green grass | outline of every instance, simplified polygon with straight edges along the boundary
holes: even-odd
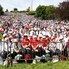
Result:
[[[69,61],[65,61],[61,62],[62,61],[54,63],[50,62],[42,63],[31,64],[33,63],[29,64],[27,63],[23,63],[19,64],[21,63],[17,64],[13,64],[12,67],[10,67],[6,68],[5,66],[1,65],[0,64],[0,69],[69,69]]]

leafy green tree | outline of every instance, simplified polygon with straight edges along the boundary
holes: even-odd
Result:
[[[29,10],[28,15],[35,15],[35,11],[30,11]]]
[[[16,12],[19,10],[16,8],[13,9],[15,13]]]
[[[27,9],[28,13],[30,11],[30,7],[28,7]]]
[[[55,11],[56,8],[52,5],[48,6],[46,6],[46,7],[47,19],[54,19],[56,17],[54,16],[55,14],[54,15]]]
[[[3,8],[0,4],[0,15],[3,15],[4,13]]]
[[[40,17],[42,19],[46,19],[46,6],[43,6],[39,5],[36,9],[36,14],[35,15],[36,17]]]
[[[54,19],[56,17],[54,16],[55,10],[56,9],[53,5],[47,6],[43,6],[39,5],[36,10],[36,16],[41,18],[42,19]]]
[[[69,1],[62,1],[64,2],[60,3],[58,7],[56,8],[55,17],[62,20],[69,20]]]

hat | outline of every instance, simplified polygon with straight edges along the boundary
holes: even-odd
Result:
[[[5,33],[4,32],[3,37],[6,37],[8,35]]]
[[[36,34],[35,36],[34,34],[33,38],[37,38]]]
[[[46,38],[46,36],[42,36],[42,38]]]
[[[24,34],[24,36],[28,36],[28,34]]]
[[[8,33],[13,33],[13,30],[9,30]]]
[[[11,31],[7,32],[10,34],[13,32]]]

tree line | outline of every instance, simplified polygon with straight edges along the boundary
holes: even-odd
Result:
[[[26,11],[18,11],[17,7],[16,9],[15,7],[12,12],[22,12],[20,13],[25,12],[27,12],[28,15],[34,15],[34,16],[39,18],[42,19],[56,19],[65,20],[69,20],[69,1],[68,0],[66,1],[61,2],[63,3],[59,3],[58,7],[56,7],[52,5],[47,6],[43,5],[39,5],[36,9],[35,11],[30,11],[29,9]],[[3,8],[0,4],[0,15],[4,14]],[[8,12],[8,9],[5,11]]]

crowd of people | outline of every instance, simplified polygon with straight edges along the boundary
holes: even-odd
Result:
[[[41,20],[37,18],[33,17],[35,16],[28,15],[25,13],[16,13],[18,14],[8,12],[8,14],[7,12],[4,16],[0,16],[0,31],[3,36],[1,41],[0,39],[0,55],[4,60],[7,56],[7,53],[11,51],[12,56],[13,60],[17,54],[21,54],[23,59],[25,59],[25,57],[28,53],[31,57],[31,58],[35,58],[37,56],[41,57],[42,56],[48,54],[46,53],[50,54],[50,57],[53,57],[53,55],[57,55],[60,58],[65,48],[67,49],[67,52],[66,53],[69,58],[69,29],[68,25],[69,27],[69,22],[53,20]]]

